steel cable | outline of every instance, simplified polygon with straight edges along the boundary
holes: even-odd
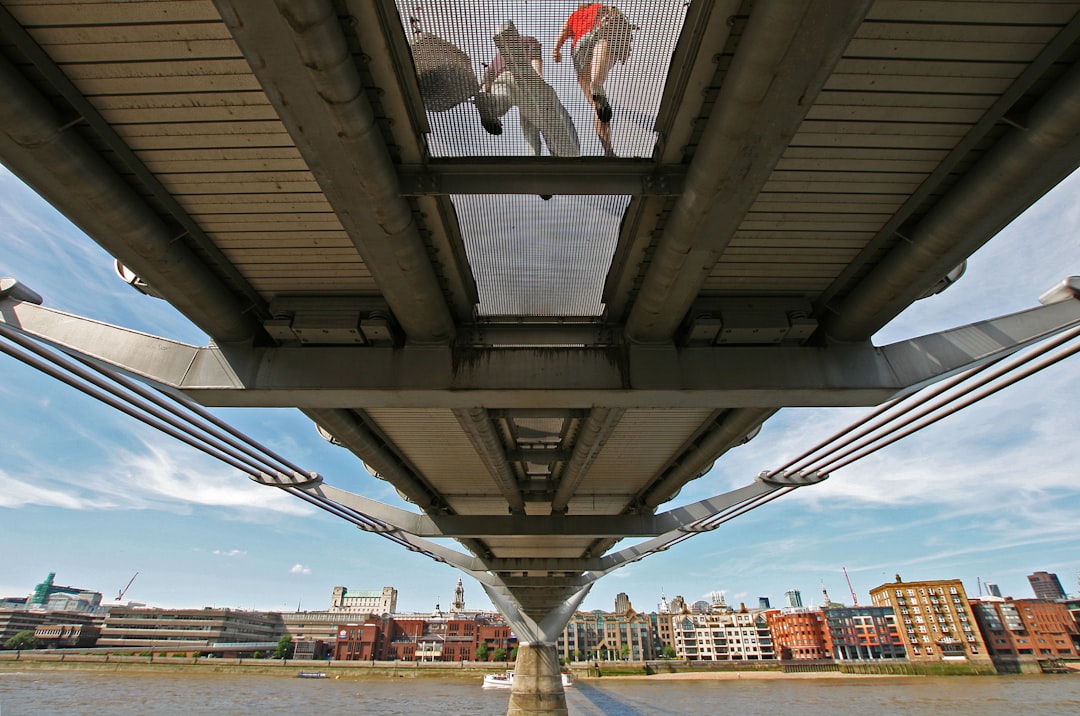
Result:
[[[1019,356],[1013,356],[1011,360],[962,386],[958,391],[914,412],[906,412],[889,419],[894,422],[888,429],[876,435],[859,440],[846,450],[836,451],[819,457],[804,469],[816,472],[832,472],[855,461],[844,459],[857,453],[862,458],[894,442],[899,438],[888,438],[899,431],[902,438],[955,412],[960,408],[948,409],[949,405],[993,382],[1012,374],[1019,377],[1008,378],[990,394],[1010,385],[1037,371],[1019,370],[1026,364],[1030,363],[1080,336],[1080,328],[1076,328],[1040,345],[1035,349]],[[901,430],[936,412],[942,410],[941,416],[920,424],[917,428],[910,430]],[[940,397],[944,391],[933,391],[927,398]],[[1050,362],[1050,365],[1072,354],[1073,350]],[[853,440],[846,440],[836,447],[845,447],[852,444]],[[981,399],[960,402],[962,408]],[[870,450],[866,450],[879,441],[886,441]],[[927,400],[921,400],[911,407],[925,404]],[[970,373],[967,378],[974,378],[976,373]],[[958,387],[955,383],[950,388]]]
[[[211,423],[209,427],[176,410],[151,390],[126,377],[83,359],[56,353],[1,323],[0,334],[19,348],[0,341],[0,351],[29,366],[245,474],[261,484],[265,472],[278,472],[281,465],[304,476],[310,473],[270,451],[212,415],[185,397],[158,391],[178,405],[192,411],[199,418]],[[394,528],[378,519],[320,496],[309,493],[295,485],[272,485],[350,523],[381,536],[412,551],[421,553],[438,560],[432,553],[393,533]]]

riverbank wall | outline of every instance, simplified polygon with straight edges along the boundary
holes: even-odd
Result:
[[[484,674],[513,668],[513,663],[471,662],[443,663],[286,660],[276,659],[139,656],[122,656],[113,654],[37,653],[24,651],[20,653],[12,652],[0,652],[0,671],[41,671],[74,670],[107,672],[154,673],[182,672],[186,673],[234,675],[249,674],[295,677],[303,673],[325,674],[326,678],[377,679],[414,678],[481,680]]]
[[[325,674],[327,678],[374,679],[449,679],[480,680],[484,674],[513,668],[513,662],[417,662],[277,660],[262,658],[169,657],[157,655],[123,655],[24,651],[20,652],[0,651],[0,670],[72,670],[157,673],[180,671],[187,673],[236,675],[251,674],[296,677],[302,672]],[[992,664],[953,663],[917,664],[900,661],[852,662],[689,662],[677,660],[661,660],[646,662],[581,662],[565,666],[576,678],[608,678],[698,674],[715,678],[739,674],[766,676],[772,678],[826,676],[905,676],[994,675],[999,673]],[[1038,673],[1037,667],[1028,673]]]

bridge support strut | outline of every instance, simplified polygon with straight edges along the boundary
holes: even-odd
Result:
[[[536,643],[519,645],[510,700],[507,715],[514,716],[550,715],[564,716],[568,714],[565,691],[562,685],[560,663],[556,645]]]

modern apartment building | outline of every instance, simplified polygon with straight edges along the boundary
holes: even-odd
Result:
[[[874,606],[889,608],[893,611],[910,660],[914,662],[953,661],[990,662],[990,656],[974,619],[972,609],[960,580],[941,580],[905,582],[896,574],[896,581],[878,586],[869,592]]]
[[[834,606],[822,609],[824,617],[824,634],[827,653],[835,660],[850,661],[893,659],[902,659],[906,657],[904,641],[898,628],[897,617],[889,607],[866,606]]]
[[[687,613],[670,615],[676,656],[691,661],[748,661],[769,660],[777,658],[766,616],[766,610],[741,608],[736,611],[725,605],[714,605],[708,613]]]

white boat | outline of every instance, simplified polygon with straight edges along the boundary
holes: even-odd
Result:
[[[483,688],[488,688],[509,689],[512,687],[514,671],[505,671],[507,672],[485,674],[483,681]]]
[[[512,688],[513,683],[514,671],[510,670],[499,673],[485,674],[483,681],[483,688],[489,688],[508,689]],[[572,674],[568,672],[561,672],[561,679],[564,688],[572,686],[574,682]]]

